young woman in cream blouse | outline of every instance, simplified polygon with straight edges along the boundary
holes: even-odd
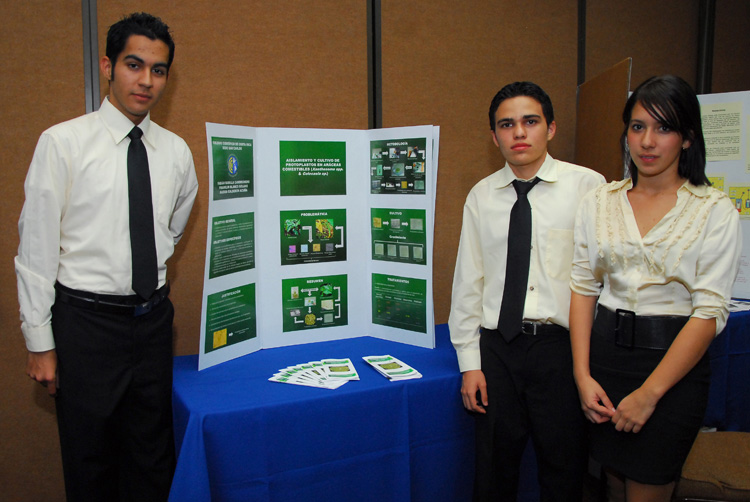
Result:
[[[597,188],[582,200],[576,220],[570,323],[575,377],[584,414],[591,424],[591,454],[604,466],[612,498],[624,495],[627,502],[669,500],[682,466],[702,423],[708,396],[710,370],[706,352],[713,338],[724,328],[728,317],[727,306],[738,267],[741,243],[738,213],[726,194],[711,187],[705,173],[705,150],[698,99],[688,84],[677,76],[652,77],[638,87],[628,100],[623,113],[624,129],[621,140],[625,161],[632,177]]]

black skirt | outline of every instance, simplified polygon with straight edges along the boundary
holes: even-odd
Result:
[[[592,457],[606,467],[618,472],[627,478],[641,483],[659,485],[666,484],[678,479],[683,465],[703,421],[707,405],[710,380],[710,369],[708,356],[704,355],[697,365],[681,380],[664,395],[657,405],[653,414],[638,433],[617,431],[612,421],[601,424],[590,424]],[[665,355],[666,350],[619,347],[606,334],[606,327],[595,321],[591,337],[590,368],[592,377],[600,384],[615,407],[625,397],[641,386]]]

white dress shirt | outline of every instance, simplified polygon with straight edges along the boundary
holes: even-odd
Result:
[[[723,330],[728,317],[728,303],[738,268],[742,240],[738,213],[726,194],[709,186],[694,186],[687,181],[678,189],[676,205],[642,238],[626,193],[632,186],[632,181],[627,179],[606,185],[589,194],[582,202],[576,219],[575,255],[570,287],[576,293],[587,296],[599,296],[599,303],[611,310],[622,309],[633,311],[638,315],[681,315],[716,320],[716,334]]]
[[[50,322],[50,309],[55,299],[54,285],[56,281],[70,288],[104,294],[131,295],[131,253],[129,227],[127,165],[128,133],[135,125],[105,98],[100,110],[51,127],[39,139],[25,182],[25,202],[19,222],[20,245],[15,260],[22,327],[28,351],[37,352],[55,348]],[[192,155],[187,145],[181,138],[152,122],[148,115],[140,124],[149,160],[160,287],[166,282],[166,263],[185,228],[198,188]]]
[[[462,229],[454,276],[449,327],[452,342],[457,352],[460,372],[481,369],[479,346],[479,326],[496,330],[505,279],[510,211],[517,198],[516,192],[512,185],[515,175],[507,164],[504,168],[487,177],[474,186],[467,197],[464,208]],[[532,210],[532,245],[527,292],[524,309],[524,319],[568,327],[570,295],[569,279],[573,254],[573,231],[576,211],[582,196],[605,181],[603,176],[589,169],[557,160],[548,155],[536,176],[542,180],[527,194]]]

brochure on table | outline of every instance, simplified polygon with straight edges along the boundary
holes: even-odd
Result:
[[[434,349],[434,323],[432,289],[432,259],[439,130],[435,125],[371,130],[345,130],[262,128],[206,123],[209,167],[209,209],[199,359],[200,370],[264,348],[368,336]]]
[[[728,194],[740,215],[743,239],[743,246],[739,272],[734,285],[732,294],[734,298],[750,299],[750,156],[747,151],[750,146],[750,129],[747,122],[750,117],[750,91],[698,95],[701,106],[702,125],[706,146],[707,162],[706,173],[713,186]]]

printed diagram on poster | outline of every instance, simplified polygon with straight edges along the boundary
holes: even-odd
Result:
[[[702,126],[706,145],[707,164],[706,173],[713,186],[727,194],[732,201],[740,216],[743,236],[743,247],[740,263],[740,268],[732,293],[734,298],[750,299],[750,157],[748,153],[750,142],[750,132],[748,128],[748,117],[750,117],[750,92],[733,92],[729,93],[710,94],[698,96],[701,107]]]
[[[209,211],[199,359],[199,370],[265,348],[365,336],[370,336],[430,348],[434,348],[434,321],[432,291],[432,261],[439,127],[423,126],[360,131],[343,130],[262,128],[206,123],[209,158]]]

